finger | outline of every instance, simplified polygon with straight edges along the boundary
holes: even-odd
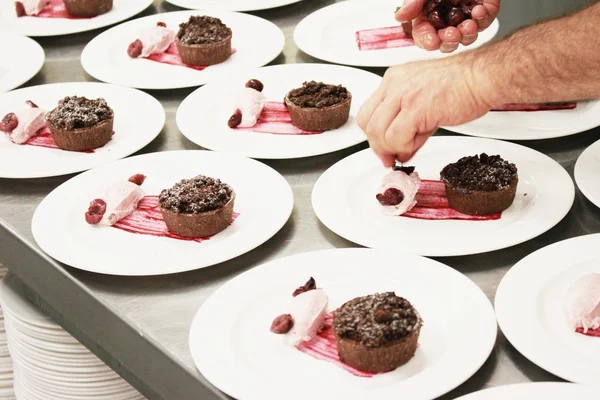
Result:
[[[424,15],[420,15],[413,23],[413,38],[417,46],[429,51],[438,50],[440,46],[441,41],[436,29],[435,29]]]
[[[472,13],[471,12],[472,17],[478,24],[479,31],[484,30],[489,27],[496,17],[499,11],[499,1],[486,1],[483,5],[479,5],[473,8]]]
[[[396,12],[395,17],[398,22],[406,22],[411,21],[418,17],[421,13],[423,9],[425,0],[404,0],[404,3],[398,11]]]
[[[362,130],[366,133],[366,129],[369,122],[373,114],[379,105],[383,100],[383,89],[381,85],[367,100],[363,105],[360,110],[357,116],[357,123]]]
[[[379,148],[383,151],[387,151],[389,154],[393,154],[393,149],[388,148],[385,143],[384,136],[390,125],[394,120],[400,111],[400,106],[398,101],[390,100],[385,100],[381,103],[373,114],[367,126],[366,131],[369,142]]]
[[[476,22],[472,20],[464,20],[458,27],[458,29],[462,35],[462,39],[461,43],[466,46],[470,45],[475,42],[478,36],[478,26]]]
[[[414,153],[414,140],[417,133],[416,126],[414,123],[414,119],[406,113],[401,112],[394,120],[384,135],[385,144],[385,148],[394,153],[397,160],[401,162],[407,162]]]
[[[389,152],[384,150],[381,148],[375,143],[370,143],[370,146],[372,150],[377,156],[381,161],[384,166],[384,167],[389,168],[393,167],[395,164],[395,155]]]
[[[416,153],[420,150],[430,137],[433,135],[434,131],[433,132],[425,133],[420,133],[415,136],[413,143],[413,151],[409,158],[410,159],[412,159]]]
[[[439,31],[439,35],[441,40],[440,51],[444,53],[451,53],[457,49],[462,39],[462,35],[459,29],[455,27],[449,27]]]

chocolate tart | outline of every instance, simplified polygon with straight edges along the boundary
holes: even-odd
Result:
[[[480,216],[490,215],[502,212],[511,206],[514,200],[518,184],[518,173],[515,165],[503,159],[498,155],[489,156],[483,153],[475,156],[463,157],[455,163],[447,165],[441,172],[441,181],[445,184],[447,197],[450,207],[464,214]]]
[[[113,5],[113,0],[63,0],[67,11],[71,16],[80,17],[94,17],[108,12],[112,9]]]
[[[63,150],[76,151],[86,151],[101,147],[111,140],[113,132],[114,118],[114,113],[103,98],[90,100],[84,97],[68,96],[61,100],[56,108],[49,112],[46,117],[47,125],[51,132],[56,145]]]
[[[339,128],[346,123],[349,117],[352,97],[351,93],[344,87],[340,85],[332,85],[321,82],[310,81],[303,83],[302,87],[291,90],[285,97],[284,102],[290,114],[292,124],[301,129],[308,131],[325,131]]]
[[[207,66],[221,63],[227,60],[231,56],[232,50],[231,42],[232,40],[232,33],[231,29],[222,23],[220,19],[207,16],[191,16],[187,22],[181,24],[175,40],[181,58],[184,63],[197,66]]]
[[[361,371],[372,373],[381,373],[391,371],[407,363],[414,355],[417,348],[422,322],[420,315],[408,300],[397,296],[393,291],[356,298],[344,304],[335,312],[333,326],[340,359],[345,363]]]
[[[163,190],[159,196],[159,203],[160,209],[169,231],[180,236],[190,238],[199,238],[212,236],[222,231],[232,223],[235,192],[230,186],[214,178],[199,175],[191,179],[183,179],[171,188]]]

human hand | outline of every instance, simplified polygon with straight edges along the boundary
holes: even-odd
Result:
[[[428,0],[404,0],[404,4],[395,14],[396,19],[403,24],[412,21],[412,26],[413,38],[417,46],[429,51],[438,50],[445,53],[449,53],[455,51],[461,43],[466,46],[471,44],[477,40],[478,33],[488,28],[497,16],[500,8],[500,0],[483,0],[483,4],[477,5],[471,11],[472,19],[468,19],[459,24],[458,27],[448,27],[437,31],[423,13],[423,9]]]
[[[404,162],[409,160],[435,131],[439,126],[455,126],[471,121],[484,115],[491,109],[496,100],[491,98],[494,92],[485,76],[477,71],[467,56],[460,55],[450,58],[406,64],[389,68],[386,73],[379,87],[363,105],[357,117],[358,126],[366,133],[371,147],[387,168],[393,166],[396,160]]]

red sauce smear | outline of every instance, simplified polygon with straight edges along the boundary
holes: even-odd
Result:
[[[33,15],[30,17],[43,18],[52,18],[75,19],[90,19],[90,17],[83,17],[73,16],[68,13],[65,5],[63,0],[48,0],[48,3],[42,10],[38,15]]]
[[[174,42],[164,53],[155,54],[149,55],[146,59],[164,64],[182,66],[196,70],[201,71],[207,68],[209,66],[200,66],[190,65],[182,62],[177,46]],[[232,49],[232,55],[236,53],[236,49]]]
[[[45,128],[40,129],[37,134],[24,143],[25,145],[48,148],[55,149],[60,149],[56,144],[48,127],[43,127]],[[95,153],[95,150],[90,150],[82,151],[79,153],[86,153],[88,154]]]
[[[158,196],[145,196],[138,204],[138,208],[128,216],[115,224],[111,227],[132,233],[159,237],[163,237],[186,241],[202,242],[210,239],[212,237],[198,238],[188,238],[179,236],[174,234],[169,231],[161,213],[159,207],[159,203]],[[234,212],[232,223],[240,215]]]
[[[235,128],[236,130],[249,131],[263,133],[287,135],[314,135],[324,133],[321,131],[305,131],[291,124],[291,117],[287,108],[283,102],[268,102],[263,109],[262,113],[258,119],[257,124],[252,127],[242,128]]]
[[[326,317],[323,324],[322,329],[311,341],[301,343],[297,348],[301,352],[310,356],[316,359],[329,362],[339,367],[356,376],[369,378],[377,375],[361,371],[350,366],[341,361],[338,354],[338,350],[333,327],[333,318],[334,312],[330,312]]]
[[[600,328],[592,330],[590,328],[585,334],[583,328],[578,328],[577,327],[576,332],[586,336],[595,337],[596,337],[600,338]]]
[[[360,51],[367,51],[414,46],[414,41],[410,36],[406,34],[402,26],[392,26],[394,27],[377,28],[357,31],[355,35],[357,44]]]
[[[543,104],[507,104],[491,110],[496,112],[509,111],[514,111],[533,112],[537,111],[560,110],[571,110],[577,108],[577,103],[547,103]]]
[[[502,213],[499,213],[487,216],[477,216],[467,215],[450,208],[446,195],[445,186],[441,181],[429,180],[422,180],[419,190],[416,196],[417,204],[413,209],[402,215],[404,217],[426,220],[461,220],[478,221],[497,220],[501,218]]]

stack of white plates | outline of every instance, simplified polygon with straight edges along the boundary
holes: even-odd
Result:
[[[0,306],[0,399],[5,400],[14,399],[15,397],[13,389],[13,367],[7,345],[7,338],[5,330],[2,308]],[[0,279],[4,277],[8,271],[4,265],[0,264]]]
[[[31,304],[24,296],[23,284],[9,273],[3,280],[0,301],[4,310],[5,323],[8,346],[14,365],[14,390],[18,400],[101,400],[123,400],[144,399],[144,397],[63,329]]]

